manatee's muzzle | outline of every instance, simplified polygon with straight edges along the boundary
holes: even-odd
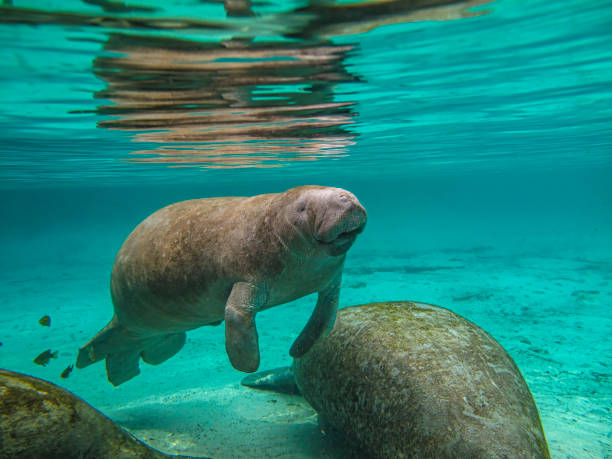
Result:
[[[339,255],[347,251],[352,245],[357,237],[363,230],[367,221],[367,215],[364,208],[358,203],[352,203],[349,209],[342,213],[340,217],[336,219],[333,225],[322,225],[316,237],[320,243],[330,247],[330,253],[333,255]]]

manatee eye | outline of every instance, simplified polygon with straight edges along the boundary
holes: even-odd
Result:
[[[304,221],[308,218],[306,213],[307,207],[306,203],[302,202],[297,202],[294,207],[292,211],[293,217],[295,223]]]

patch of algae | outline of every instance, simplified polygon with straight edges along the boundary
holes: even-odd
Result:
[[[405,302],[397,302],[384,302],[353,306],[342,309],[338,319],[342,325],[352,328],[357,328],[356,335],[361,335],[362,339],[373,340],[383,345],[389,350],[400,352],[406,349],[406,345],[409,341],[411,347],[428,346],[432,344],[432,338],[439,335],[441,330],[453,329],[456,333],[456,338],[463,341],[475,333],[469,328],[475,326],[466,320],[446,309],[431,306],[423,303]]]

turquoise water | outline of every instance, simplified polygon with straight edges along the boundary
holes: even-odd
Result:
[[[443,2],[446,6],[419,8],[420,2],[394,2],[392,11],[360,5],[333,9],[306,2],[258,3],[229,12],[222,3],[185,1],[169,7],[162,2],[13,2],[0,9],[0,253],[0,366],[47,379],[73,391],[148,443],[166,452],[217,457],[342,457],[319,431],[313,411],[299,398],[251,391],[238,385],[244,375],[232,369],[225,354],[223,327],[195,329],[182,352],[158,367],[141,364],[141,375],[115,389],[108,383],[101,363],[59,378],[78,351],[112,316],[108,279],[115,254],[133,227],[160,207],[183,199],[278,192],[304,183],[345,187],[357,196],[368,211],[368,226],[347,256],[340,306],[387,300],[417,300],[447,307],[487,330],[506,348],[523,372],[538,406],[553,458],[599,458],[612,456],[612,257],[612,4],[608,1]],[[258,317],[263,369],[290,364],[288,349],[311,313],[315,299],[308,297],[261,313]],[[60,354],[45,367],[33,364],[33,358],[49,347]],[[39,317],[51,315],[51,328],[38,325]]]

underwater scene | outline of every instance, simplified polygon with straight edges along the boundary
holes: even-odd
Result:
[[[302,0],[3,0],[0,15],[0,457],[125,457],[298,458],[495,457],[612,458],[612,2],[605,0],[376,0],[364,1]]]

